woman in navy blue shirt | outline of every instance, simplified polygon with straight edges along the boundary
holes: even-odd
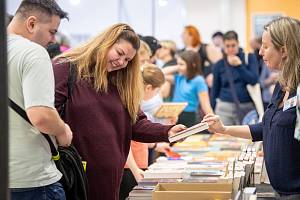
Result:
[[[293,195],[293,199],[300,199],[300,142],[294,138],[294,134],[296,119],[296,89],[300,82],[300,21],[289,17],[283,17],[270,22],[265,28],[262,38],[262,46],[260,50],[260,55],[262,55],[264,61],[269,68],[280,71],[279,82],[276,86],[270,103],[263,118],[262,122],[254,125],[246,126],[224,126],[218,115],[206,115],[203,122],[208,122],[211,131],[230,135],[243,138],[251,139],[254,141],[263,141],[266,166],[271,185],[282,196]]]

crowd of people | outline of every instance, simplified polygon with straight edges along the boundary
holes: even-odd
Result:
[[[48,133],[57,146],[68,146],[72,143],[86,163],[86,173],[88,180],[88,197],[92,200],[125,199],[131,190],[143,176],[143,172],[151,161],[153,151],[164,153],[170,150],[169,137],[184,129],[202,121],[208,123],[210,133],[220,133],[259,141],[263,140],[267,170],[273,188],[283,197],[299,198],[300,194],[299,158],[296,152],[300,150],[300,144],[296,136],[296,105],[292,101],[298,102],[296,93],[300,80],[300,21],[290,17],[282,17],[273,21],[266,25],[262,37],[253,39],[250,44],[252,52],[247,54],[240,46],[237,32],[230,30],[224,33],[218,31],[212,35],[212,44],[204,43],[197,28],[191,25],[184,27],[182,34],[184,48],[179,50],[173,40],[158,40],[152,36],[144,36],[137,34],[131,26],[123,23],[114,24],[84,44],[71,48],[67,39],[58,41],[55,37],[61,20],[69,17],[54,0],[23,0],[7,26],[8,42],[9,98],[24,109],[33,126],[29,125],[14,111],[10,109],[10,150],[9,170],[11,196],[13,200],[40,199],[45,195],[49,199],[65,199],[65,193],[59,181],[62,175],[56,168],[47,142],[39,132]],[[243,119],[251,111],[257,109],[246,86],[260,84],[265,114],[261,123],[250,125],[242,125]],[[183,112],[177,117],[161,119],[154,116],[155,111],[164,101],[188,103]],[[68,77],[71,66],[75,68],[76,78],[71,94],[68,88]],[[63,120],[59,114],[67,98]]]

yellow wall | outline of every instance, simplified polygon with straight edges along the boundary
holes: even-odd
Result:
[[[247,17],[246,15],[247,23],[247,32],[246,30],[247,36],[246,35],[247,41],[247,46],[249,49],[249,42],[252,36],[252,28],[251,26],[252,22],[251,18],[255,13],[259,14],[260,13],[282,13],[283,15],[290,16],[295,18],[300,19],[300,9],[299,11],[300,5],[300,0],[246,0],[246,9]]]

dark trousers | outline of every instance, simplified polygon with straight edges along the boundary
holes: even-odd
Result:
[[[125,200],[129,195],[129,194],[133,188],[137,185],[137,183],[130,169],[124,169],[124,170],[120,187],[119,196],[119,200]]]
[[[186,127],[190,127],[196,124],[197,123],[196,120],[196,112],[183,112],[179,115],[178,122],[176,123],[181,124],[182,124],[186,126]]]

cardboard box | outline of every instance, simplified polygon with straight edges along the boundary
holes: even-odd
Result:
[[[231,199],[232,191],[232,184],[226,183],[159,183],[156,187],[153,192],[152,199],[155,200],[200,200],[198,199],[205,200],[227,200]]]

